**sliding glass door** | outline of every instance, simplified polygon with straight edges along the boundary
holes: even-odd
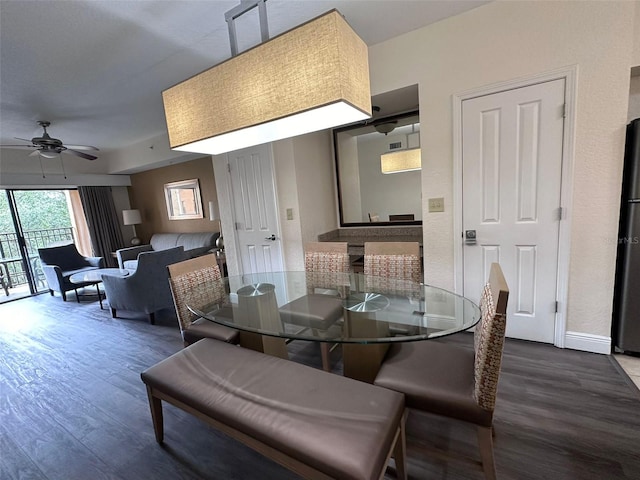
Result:
[[[69,242],[76,242],[76,230],[74,226],[70,195],[69,190],[0,190],[0,268],[2,272],[1,280],[3,289],[0,293],[0,302],[49,290],[42,271],[38,254],[38,248]]]

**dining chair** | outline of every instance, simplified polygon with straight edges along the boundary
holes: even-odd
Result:
[[[410,280],[416,282],[421,282],[420,247],[418,242],[365,242],[364,247],[364,273],[371,276],[395,278],[403,280]]]
[[[342,318],[344,289],[335,289],[340,285],[348,286],[349,260],[347,242],[307,242],[304,247],[304,252],[307,294],[281,307],[280,312],[281,318],[296,325],[321,331],[326,330]],[[320,343],[323,370],[331,372],[330,355],[333,346],[326,342]]]
[[[496,479],[496,473],[493,452],[493,415],[495,407],[506,325],[506,313],[509,290],[499,263],[492,263],[489,278],[482,291],[480,302],[480,320],[475,329],[473,350],[433,340],[394,344],[389,350],[375,379],[376,384],[405,394],[406,407],[467,422],[476,426],[483,469],[486,479]]]
[[[239,339],[238,331],[202,318],[199,318],[188,309],[187,304],[202,306],[217,304],[222,307],[226,299],[226,292],[215,254],[209,254],[173,264],[168,266],[169,274],[169,282],[182,337],[185,347],[203,338],[211,338],[230,343],[237,343]],[[224,308],[220,309],[224,315]]]
[[[364,242],[364,276],[357,276],[358,291],[381,294],[400,302],[412,301],[419,298],[421,277],[420,247],[418,242]],[[389,348],[388,343],[369,344],[365,345],[354,343],[341,345],[345,375],[372,383]],[[370,314],[348,310],[345,316],[345,336],[371,338],[400,335],[408,335],[417,330],[418,326],[389,322],[382,324],[370,321]],[[361,364],[360,368],[352,370],[348,365]],[[367,357],[366,365],[356,359]]]

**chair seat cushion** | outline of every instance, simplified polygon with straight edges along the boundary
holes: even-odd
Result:
[[[209,339],[204,339],[184,349],[143,372],[142,379],[146,384],[166,394],[211,418],[271,446],[275,449],[323,472],[331,478],[356,479],[377,479],[383,469],[404,409],[404,399],[400,394],[283,359]]]
[[[73,275],[75,274],[98,269],[98,267],[92,267],[88,266],[90,267],[83,267],[75,269],[63,270],[61,273],[63,278],[67,279]]]
[[[328,295],[318,294],[307,294],[283,306],[279,309],[281,319],[285,322],[306,327],[323,330],[327,329],[343,316],[343,307],[341,298]]]
[[[484,426],[492,426],[492,412],[480,408],[473,397],[474,385],[474,351],[433,340],[428,341],[400,343],[392,345],[374,382],[377,385],[404,393],[407,407],[455,418]]]
[[[137,268],[138,264],[138,260],[127,260],[123,262],[123,268],[129,270],[135,271]]]
[[[204,338],[211,338],[229,343],[237,343],[239,335],[238,331],[205,319],[200,318],[191,323],[187,329],[183,330],[183,340],[188,343],[192,344]]]

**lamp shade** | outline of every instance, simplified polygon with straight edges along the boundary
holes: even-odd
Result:
[[[171,149],[208,154],[217,154],[362,120],[371,117],[371,105],[367,46],[335,9],[325,14],[223,62],[164,91],[163,98],[167,126]]]
[[[123,210],[123,221],[124,225],[134,225],[141,224],[141,215],[139,209],[132,209],[128,210]]]
[[[383,174],[388,174],[412,171],[421,169],[421,149],[419,148],[402,150],[381,155],[381,169]]]
[[[217,219],[215,213],[214,203],[213,201],[209,201],[208,203],[209,211],[209,217],[210,221],[216,221]]]

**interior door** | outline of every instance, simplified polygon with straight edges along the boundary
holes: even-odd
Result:
[[[265,144],[233,152],[228,154],[236,231],[242,271],[246,274],[283,271],[282,247],[280,238],[273,163],[270,145]]]
[[[507,336],[553,344],[555,331],[561,179],[563,145],[565,80],[559,79],[462,101],[463,227],[464,295],[476,299],[488,276],[491,262],[500,262],[510,289],[507,323]]]

